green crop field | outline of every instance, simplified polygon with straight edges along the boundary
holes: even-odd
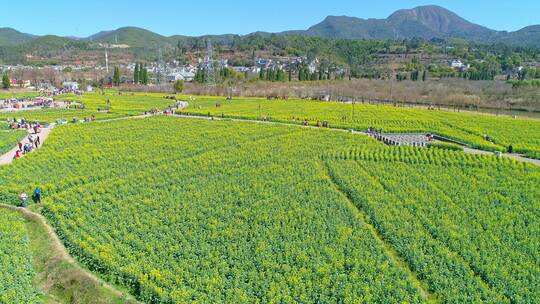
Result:
[[[357,206],[368,214],[372,222],[421,277],[425,279],[435,292],[439,291],[445,294],[442,298],[452,302],[534,303],[539,297],[540,273],[538,249],[539,241],[534,232],[539,230],[537,211],[540,207],[540,175],[536,172],[514,175],[512,170],[491,167],[422,165],[414,167],[405,162],[337,160],[329,162],[332,174],[344,192],[348,193]]]
[[[0,128],[0,155],[1,155],[9,151],[15,147],[20,140],[25,137],[27,133],[25,131],[21,131],[17,130],[16,131],[6,130],[1,130]]]
[[[175,106],[174,100],[162,98],[167,94],[149,93],[145,93],[119,92],[111,90],[107,90],[102,93],[100,92],[85,93],[81,96],[71,95],[63,95],[58,98],[61,100],[70,100],[83,102],[85,105],[85,109],[95,111],[99,108],[104,109],[108,107],[110,112],[124,114],[128,115],[139,114],[144,111],[156,109],[164,109],[170,106]],[[110,102],[109,106],[107,103],[108,99]]]
[[[68,100],[69,101],[78,101],[84,103],[84,109],[51,109],[0,113],[0,120],[5,120],[14,118],[19,119],[24,118],[31,121],[49,122],[53,122],[61,119],[70,121],[74,119],[81,120],[95,115],[97,120],[104,120],[141,114],[147,111],[157,109],[164,109],[171,106],[175,106],[174,100],[167,99],[163,98],[165,94],[139,93],[124,93],[120,95],[115,91],[105,91],[104,94],[100,92],[85,93],[81,96],[70,94],[62,95],[54,98],[58,101]],[[109,112],[103,112],[106,108]],[[109,105],[106,101],[110,101]],[[103,111],[98,112],[98,109]]]
[[[8,167],[0,167],[0,196],[4,202],[17,204],[19,193],[40,186],[45,190],[44,213],[76,259],[111,282],[125,286],[142,301],[152,303],[218,302],[255,303],[321,302],[326,303],[398,303],[449,302],[533,303],[540,297],[538,255],[540,223],[538,219],[540,171],[538,167],[495,156],[468,155],[460,151],[386,146],[364,135],[334,130],[226,121],[211,121],[171,117],[157,117],[71,125],[56,127],[43,148]]]
[[[39,92],[35,91],[10,91],[0,90],[0,99],[19,98],[30,98],[39,96]]]
[[[540,159],[540,120],[520,118],[498,117],[486,115],[440,111],[414,108],[407,108],[387,106],[378,106],[358,103],[354,104],[324,102],[301,100],[276,100],[268,101],[264,99],[248,98],[237,98],[232,101],[226,101],[222,98],[206,97],[197,97],[183,113],[199,115],[208,115],[250,119],[258,119],[266,117],[276,121],[295,123],[301,124],[305,119],[312,125],[319,121],[328,121],[332,127],[363,130],[372,127],[388,132],[432,132],[466,143],[474,147],[491,151],[498,150],[505,151],[511,144],[516,152],[525,154],[531,157]],[[485,133],[493,140],[493,144],[483,139]]]
[[[7,211],[0,209],[0,303],[39,303],[37,293],[32,286],[32,281],[34,274],[32,266],[32,259],[29,248],[29,241],[24,222],[20,215],[11,211]]]

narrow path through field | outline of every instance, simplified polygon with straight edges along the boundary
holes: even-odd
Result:
[[[331,173],[329,167],[324,162],[318,162],[322,172],[331,183],[334,189],[347,199],[347,206],[356,217],[363,223],[364,223],[375,239],[380,244],[387,255],[397,267],[401,270],[408,276],[411,283],[419,292],[424,299],[429,303],[439,303],[439,301],[435,295],[430,292],[427,284],[418,278],[416,274],[407,263],[392,246],[389,242],[386,241],[382,235],[372,223],[372,221],[368,214],[359,208],[347,192],[339,186],[339,184]]]
[[[304,126],[300,124],[288,123],[283,122],[263,121],[247,119],[231,118],[223,118],[202,116],[192,115],[183,115],[175,114],[174,117],[193,119],[213,120],[224,121],[246,122],[268,124],[301,127],[306,128],[321,129],[320,127],[312,126]],[[540,166],[540,160],[532,159],[522,156],[524,155],[504,153],[503,157],[511,158],[517,161],[524,162]],[[493,155],[492,152],[470,148],[466,146],[463,146],[464,152],[470,154]],[[336,131],[341,132],[347,132],[355,134],[359,134],[369,136],[366,132],[351,130],[335,128],[325,128],[323,129]]]
[[[504,153],[503,156],[512,159],[522,162],[524,162],[540,166],[540,160],[533,159],[525,157],[522,155],[518,154]],[[464,152],[468,154],[479,155],[493,155],[493,153],[488,151],[481,150],[475,149],[474,148],[464,147]]]
[[[171,116],[182,118],[193,119],[211,120],[222,121],[247,122],[252,123],[267,124],[289,126],[306,128],[317,129],[322,129],[335,131],[340,132],[354,133],[356,134],[369,135],[365,132],[359,131],[353,131],[345,129],[333,128],[325,128],[309,125],[311,126],[305,126],[301,124],[297,124],[284,122],[268,121],[264,121],[251,119],[229,118],[209,117],[205,116],[189,115],[183,115],[175,114]]]
[[[38,226],[44,231],[43,235],[36,236],[42,238],[47,238],[47,240],[40,239],[39,241],[47,243],[46,249],[52,252],[41,252],[39,258],[47,260],[42,262],[48,269],[41,270],[45,273],[38,273],[38,276],[45,276],[42,280],[46,281],[47,288],[74,288],[76,293],[83,293],[97,292],[101,288],[105,289],[117,299],[121,299],[122,303],[139,303],[130,295],[118,290],[101,279],[89,271],[81,267],[69,253],[51,226],[47,223],[45,218],[40,214],[33,212],[28,209],[0,203],[0,209],[8,210],[19,213],[27,220]],[[107,299],[91,299],[96,303],[108,303]],[[47,301],[56,303],[58,301],[57,300]],[[32,242],[36,241],[30,237]],[[82,294],[77,294],[82,298]]]
[[[0,166],[3,165],[8,165],[12,163],[13,162],[16,151],[19,149],[17,145],[15,147],[6,153],[0,156]],[[40,144],[40,149],[41,147],[49,135],[54,126],[54,124],[52,124],[45,128],[42,128],[40,133],[36,135],[40,137],[41,146]],[[28,136],[24,136],[26,137],[20,142],[24,145],[30,142],[29,141]],[[32,133],[28,133],[29,136]],[[22,152],[21,155],[22,157]]]

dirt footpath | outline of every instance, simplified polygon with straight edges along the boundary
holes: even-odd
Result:
[[[13,149],[4,154],[0,156],[0,166],[3,165],[8,165],[12,163],[14,159],[15,154],[18,149],[18,146],[15,146]],[[55,125],[50,125],[50,126],[46,128],[42,128],[40,133],[37,134],[40,138],[41,145],[38,147],[41,148],[43,144],[49,135],[54,126]],[[27,143],[29,143],[28,136],[29,135],[33,133],[28,133],[25,137],[21,142],[23,146]],[[21,156],[24,157],[22,154],[21,152]],[[33,135],[34,137],[37,135]]]

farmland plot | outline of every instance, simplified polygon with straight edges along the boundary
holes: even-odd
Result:
[[[32,266],[32,259],[29,246],[29,241],[24,221],[20,215],[14,212],[0,209],[0,303],[39,303],[37,293],[32,286],[32,280],[34,273]]]
[[[448,302],[505,302],[528,303],[538,298],[538,232],[538,168],[503,158],[467,155],[458,151],[384,146],[366,136],[334,131],[236,122],[192,120],[162,117],[57,127],[45,147],[8,168],[0,168],[0,198],[15,203],[20,192],[39,185],[45,190],[44,213],[73,254],[83,263],[109,280],[124,285],[144,302],[230,302],[419,303],[435,301]]]
[[[224,116],[251,119],[258,119],[266,117],[276,121],[290,122],[299,124],[306,120],[312,125],[319,121],[328,121],[332,127],[340,128],[365,130],[371,127],[387,132],[407,133],[412,132],[433,132],[478,148],[492,151],[497,150],[506,151],[511,144],[516,152],[526,154],[530,157],[536,158],[540,157],[540,120],[535,119],[500,117],[485,115],[439,111],[413,108],[401,108],[389,106],[377,106],[359,103],[353,104],[299,100],[273,100],[269,101],[261,99],[238,98],[232,101],[226,101],[210,97],[200,97],[197,101],[191,102],[190,107],[180,112],[186,114]],[[482,138],[486,133],[493,143]]]
[[[518,174],[504,166],[495,166],[486,160],[482,167],[457,164],[444,166],[425,163],[412,166],[406,162],[333,160],[327,163],[337,184],[348,193],[357,206],[369,215],[373,222],[420,276],[426,280],[440,298],[453,302],[533,303],[540,298],[539,238],[540,224],[538,211],[540,207],[540,171],[535,167],[525,168],[526,174]]]

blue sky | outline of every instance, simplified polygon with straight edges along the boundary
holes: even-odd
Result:
[[[24,1],[12,1],[3,4],[0,14],[0,27],[12,27],[21,31],[40,35],[49,34],[84,37],[103,30],[109,30],[124,26],[139,26],[166,35],[180,34],[191,35],[234,33],[244,34],[259,30],[273,32],[296,29],[305,29],[321,21],[328,15],[345,15],[366,18],[385,18],[399,8],[411,8],[419,5],[434,4],[445,7],[473,22],[499,30],[516,30],[528,25],[540,24],[540,0],[497,1],[493,0],[447,0],[443,1],[383,0],[370,1],[358,0],[312,0],[308,1],[274,0],[270,1],[250,0],[205,0],[153,0],[149,1],[131,0],[95,0],[91,1],[63,0],[26,0]]]

